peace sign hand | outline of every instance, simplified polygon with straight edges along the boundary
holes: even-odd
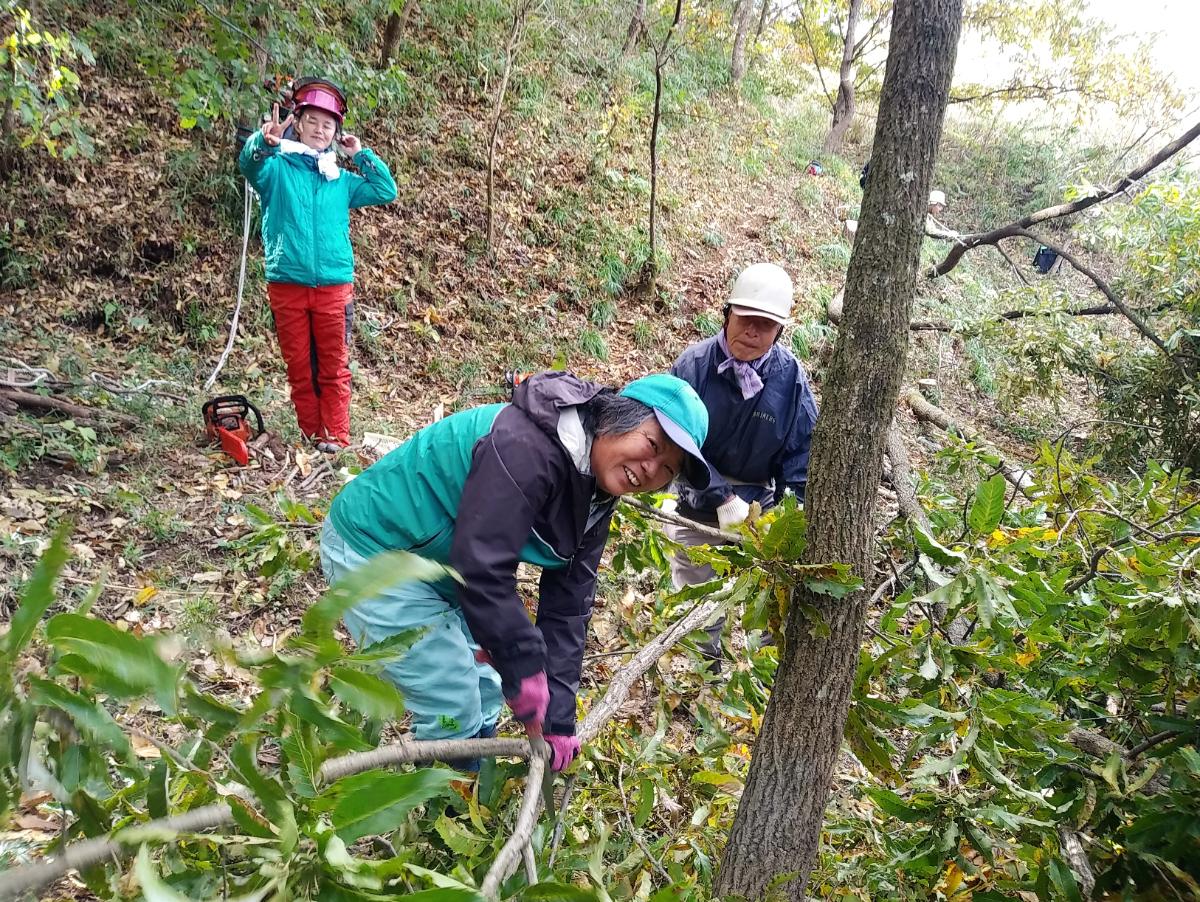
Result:
[[[261,130],[265,142],[271,146],[278,146],[286,130],[293,123],[294,117],[291,113],[282,123],[279,119],[279,104],[275,103],[273,107],[271,120],[263,123]]]

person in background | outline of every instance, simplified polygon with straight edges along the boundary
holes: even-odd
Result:
[[[321,451],[333,453],[349,445],[351,381],[348,350],[352,324],[354,259],[350,237],[349,209],[391,203],[398,191],[387,166],[353,134],[340,132],[347,104],[341,91],[329,81],[307,79],[294,92],[294,112],[281,122],[276,104],[271,118],[246,143],[239,157],[239,169],[261,198],[262,228],[268,295],[300,431]],[[361,174],[344,171],[337,164],[337,147],[350,158]]]
[[[531,737],[544,735],[552,751],[551,768],[561,771],[581,751],[575,731],[576,708],[586,631],[594,599],[597,573],[617,498],[622,494],[657,491],[681,475],[703,487],[710,474],[699,449],[709,430],[707,409],[687,382],[663,373],[634,380],[619,393],[564,373],[541,373],[519,382],[510,404],[494,404],[457,413],[423,429],[354,479],[336,496],[324,525],[320,545],[322,569],[330,584],[336,584],[375,554],[402,549],[454,567],[463,582],[401,583],[355,606],[343,619],[354,641],[362,647],[415,627],[426,630],[404,656],[384,672],[403,692],[417,740],[494,736],[504,698]],[[521,561],[542,567],[536,622],[531,621],[517,588],[516,571]]]
[[[791,351],[778,342],[793,308],[793,284],[786,271],[773,263],[759,263],[745,269],[737,278],[724,307],[724,326],[715,336],[686,348],[670,371],[696,389],[709,413],[709,430],[701,452],[714,471],[707,487],[678,482],[678,513],[697,522],[726,529],[743,522],[755,501],[765,510],[779,502],[788,490],[803,502],[807,477],[811,436],[819,413],[803,367]],[[677,589],[715,579],[711,566],[694,563],[682,552],[672,560],[672,580]],[[712,661],[711,670],[720,673],[722,620],[709,627],[709,639],[701,650]],[[711,544],[711,539],[688,527],[674,526],[667,531],[671,538],[685,545]]]

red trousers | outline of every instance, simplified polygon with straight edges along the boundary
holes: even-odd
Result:
[[[350,419],[351,375],[348,365],[348,350],[353,314],[353,284],[346,284],[314,288],[290,283],[268,282],[268,294],[300,430],[309,439],[334,441],[346,445],[350,444]]]

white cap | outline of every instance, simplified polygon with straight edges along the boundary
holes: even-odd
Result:
[[[944,206],[948,203],[944,192],[940,190],[932,190],[929,196],[929,205],[940,205]]]
[[[770,263],[758,263],[742,271],[734,283],[728,303],[735,314],[746,316],[762,316],[782,325],[789,324],[793,301],[793,282],[783,267]]]

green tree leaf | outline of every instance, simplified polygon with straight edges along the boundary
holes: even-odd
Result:
[[[67,539],[71,526],[65,522],[56,532],[47,548],[40,558],[32,576],[22,593],[20,603],[12,618],[8,634],[5,639],[2,661],[10,666],[29,641],[38,623],[46,611],[55,602],[54,585],[68,557]]]
[[[308,608],[303,617],[302,623],[304,632],[310,638],[319,639],[328,635],[347,610],[360,602],[376,596],[390,588],[407,581],[431,582],[448,577],[458,578],[453,571],[442,565],[407,552],[393,551],[377,555],[328,590],[320,601]]]
[[[400,718],[405,711],[403,696],[393,684],[380,677],[347,667],[333,667],[330,673],[330,688],[337,697],[363,714],[382,720],[392,720]]]
[[[974,500],[968,513],[968,523],[972,530],[980,534],[990,534],[998,525],[1003,515],[1007,484],[1002,475],[996,473],[988,480],[980,484],[976,491]]]
[[[331,814],[331,820],[337,834],[343,841],[350,843],[363,836],[384,834],[398,827],[411,810],[428,800],[447,793],[450,781],[456,776],[452,770],[430,768],[402,774],[392,774],[373,771],[346,778],[331,787],[331,791],[341,794]]]
[[[142,845],[138,853],[134,870],[142,891],[142,895],[146,902],[189,902],[188,897],[171,888],[160,877],[150,858],[149,845]]]
[[[118,681],[139,692],[153,693],[160,707],[169,715],[174,715],[177,709],[176,694],[181,668],[170,665],[160,657],[153,641],[122,632],[104,621],[65,612],[50,619],[46,629],[47,640],[61,653],[79,655],[98,669],[111,675]]]
[[[914,525],[912,530],[914,539],[920,551],[937,563],[947,567],[957,567],[965,563],[967,557],[961,552],[952,550],[944,546],[919,526]]]
[[[37,677],[29,677],[30,698],[35,704],[55,708],[69,715],[76,728],[90,739],[112,749],[122,757],[130,758],[132,754],[130,743],[124,732],[99,702],[89,699],[54,682]]]

